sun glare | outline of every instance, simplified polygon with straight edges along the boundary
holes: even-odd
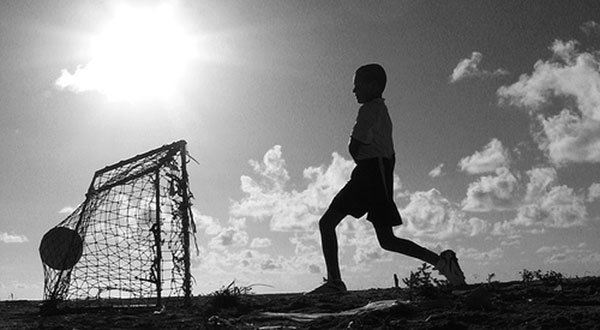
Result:
[[[80,82],[92,89],[102,90],[112,101],[126,101],[131,102],[161,100],[168,101],[176,94],[182,76],[195,51],[192,38],[186,34],[176,17],[171,7],[165,5],[152,8],[121,7],[117,9],[115,17],[98,36],[94,38],[92,43],[91,60],[85,68],[86,73]]]

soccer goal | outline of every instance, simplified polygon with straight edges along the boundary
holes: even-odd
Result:
[[[44,301],[54,306],[61,301],[83,301],[92,305],[106,304],[129,305],[137,304],[162,306],[164,297],[184,297],[187,303],[191,297],[190,250],[190,238],[195,239],[195,227],[192,215],[190,199],[193,197],[189,188],[186,165],[190,157],[186,151],[186,142],[182,140],[147,152],[98,170],[94,175],[83,203],[63,221],[46,233],[42,239],[39,250],[44,270]]]

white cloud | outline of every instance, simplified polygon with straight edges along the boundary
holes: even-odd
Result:
[[[480,263],[485,264],[498,260],[504,257],[504,251],[499,247],[493,249],[488,251],[481,251],[475,248],[470,247],[468,248],[459,248],[457,255],[462,259],[469,259],[477,261]]]
[[[550,48],[554,54],[555,58],[559,59],[567,63],[572,63],[573,56],[571,55],[574,54],[577,46],[578,46],[578,42],[573,40],[567,42],[563,42],[556,40]]]
[[[0,242],[7,243],[7,244],[14,243],[24,243],[29,241],[27,237],[23,235],[19,235],[11,234],[5,232],[1,232],[0,235]]]
[[[584,197],[574,193],[573,189],[563,185],[552,187],[541,197],[537,201],[524,205],[519,208],[517,216],[514,221],[515,224],[527,226],[540,225],[545,227],[564,228],[581,225],[587,222],[587,211],[584,202]]]
[[[288,187],[289,175],[286,169],[280,146],[275,146],[266,153],[262,163],[254,161],[250,162],[257,177],[241,176],[241,189],[246,196],[239,201],[234,202],[230,210],[232,215],[260,221],[269,221],[271,230],[278,231],[310,231],[316,229],[318,220],[335,195],[349,178],[354,165],[352,161],[345,159],[336,153],[332,153],[332,161],[329,166],[311,167],[304,170],[304,177],[308,182],[307,188],[301,191],[293,190]]]
[[[583,23],[581,27],[581,29],[586,35],[591,36],[596,35],[600,35],[600,24],[594,21],[588,21],[584,23]]]
[[[321,268],[318,266],[314,264],[310,264],[308,267],[309,272],[312,274],[317,274],[321,273]]]
[[[464,213],[460,211],[457,207],[441,195],[439,191],[434,188],[426,192],[416,192],[411,195],[409,203],[401,212],[407,226],[401,229],[406,230],[410,233],[416,236],[427,236],[441,239],[459,235],[466,235],[473,236],[484,232],[487,228],[487,223],[481,219],[475,218],[467,219]]]
[[[573,41],[565,42],[556,40],[551,48],[554,53],[553,58],[547,61],[540,60],[535,63],[533,73],[529,75],[521,75],[519,81],[509,86],[504,86],[498,89],[497,93],[502,104],[509,104],[527,109],[533,119],[539,123],[540,132],[533,132],[540,149],[544,151],[555,165],[564,165],[569,163],[600,162],[600,92],[600,73],[598,69],[600,62],[599,53],[591,52],[580,52],[576,50],[577,43]],[[563,103],[572,104],[557,114],[553,113],[555,107],[549,107],[555,100],[568,101]]]
[[[439,177],[444,175],[443,171],[444,163],[440,164],[429,172],[428,175],[433,178]]]
[[[474,236],[478,235],[487,231],[489,226],[487,221],[476,217],[470,217],[467,225],[463,226],[463,231],[466,235],[470,236]]]
[[[544,228],[565,228],[582,225],[588,222],[588,216],[585,204],[585,193],[579,194],[575,193],[573,189],[563,185],[556,185],[557,175],[555,168],[535,168],[526,172],[530,182],[527,183],[525,195],[520,202],[517,209],[517,214],[514,219],[494,224],[492,234],[497,235],[502,235],[517,236],[521,229],[518,227],[532,227],[528,231],[532,233],[539,233],[544,232]]]
[[[262,180],[261,184],[262,188],[267,187],[267,190],[281,190],[285,184],[289,181],[290,177],[285,167],[285,161],[282,157],[281,145],[275,145],[274,147],[266,152],[263,158],[262,163],[254,160],[249,161],[255,172],[260,175]]]
[[[503,221],[494,223],[493,228],[491,232],[492,235],[502,236],[506,236],[509,238],[516,239],[521,237],[518,230],[517,231],[517,226],[514,222],[514,220],[505,220],[507,221]]]
[[[517,224],[529,226],[537,224],[549,227],[569,227],[584,224],[587,220],[587,212],[584,203],[585,199],[583,195],[577,194],[570,188],[564,185],[559,186],[555,185],[557,178],[556,170],[552,168],[536,168],[527,172],[529,179],[527,190],[523,205],[519,209],[515,222]]]
[[[64,207],[57,213],[62,214],[69,214],[73,213],[74,210],[75,212],[75,208],[74,208],[70,206],[65,206],[67,207]]]
[[[263,248],[268,247],[272,245],[272,241],[268,238],[254,238],[250,244],[250,247],[253,248]]]
[[[480,174],[494,172],[499,168],[504,167],[508,167],[510,160],[508,152],[499,139],[493,138],[481,151],[477,151],[472,155],[461,159],[458,165],[462,171],[464,171],[470,174]]]
[[[535,252],[539,254],[552,253],[558,250],[558,248],[556,247],[542,246]]]
[[[277,262],[272,259],[266,259],[268,260],[263,260],[260,264],[261,271],[262,270],[274,270],[281,269],[283,268],[282,264],[281,264]]]
[[[247,246],[249,239],[248,234],[244,231],[236,227],[231,227],[225,228],[216,236],[210,241],[209,246],[215,249],[220,249],[220,250],[233,247],[242,247]]]
[[[296,232],[294,236],[289,238],[290,242],[295,246],[295,255],[304,255],[311,254],[320,253],[320,237],[318,231],[315,231],[307,233],[308,232]]]
[[[592,202],[599,199],[600,197],[600,183],[594,183],[590,185],[588,189],[588,196],[587,200],[588,202]]]
[[[589,118],[580,117],[577,113],[570,110],[564,109],[558,115],[545,119],[540,119],[545,136],[538,140],[540,147],[548,153],[550,159],[557,165],[563,165],[569,162],[589,162],[593,163],[600,162],[600,121]]]
[[[516,246],[521,245],[521,241],[517,239],[511,239],[507,240],[503,240],[500,242],[501,246],[507,246],[505,247]]]
[[[554,246],[542,246],[535,252],[543,257],[544,257],[544,263],[549,264],[554,264],[570,262],[576,262],[585,264],[590,263],[597,264],[600,260],[598,252],[591,249],[584,243],[578,243],[580,244],[569,246],[570,245]]]
[[[557,179],[557,173],[555,169],[549,167],[547,168],[535,168],[527,171],[527,176],[529,177],[529,181],[527,185],[526,195],[524,199],[524,203],[536,203],[540,200],[544,198],[554,184]]]
[[[390,257],[392,254],[386,254],[386,251],[377,245],[376,241],[371,240],[370,244],[366,245],[362,245],[357,248],[354,257],[354,261],[358,264],[364,264],[371,263],[377,261],[387,260],[386,257]]]
[[[518,192],[519,184],[517,178],[506,168],[498,168],[495,176],[484,176],[479,178],[479,180],[470,184],[467,191],[467,196],[462,202],[462,208],[464,211],[479,212],[510,210],[515,208],[519,199]]]
[[[348,245],[356,247],[353,257],[354,263],[362,265],[382,261],[390,261],[391,254],[382,249],[379,244],[374,231],[369,223],[363,219],[362,219],[357,222],[347,221],[346,224],[356,224],[353,226],[343,226],[338,231],[338,235],[344,243],[340,244],[341,249],[344,249]]]
[[[197,209],[193,207],[192,210],[195,224],[198,231],[204,230],[207,235],[217,235],[222,231],[222,227],[217,219],[206,215],[202,215]]]
[[[492,72],[478,68],[483,56],[480,52],[473,52],[470,58],[466,58],[460,61],[454,69],[450,77],[450,82],[453,83],[468,78],[473,78],[492,77],[504,75],[508,74],[507,70],[502,69],[498,69]]]

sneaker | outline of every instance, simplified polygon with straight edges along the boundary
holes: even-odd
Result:
[[[313,290],[304,294],[307,295],[311,295],[332,294],[342,294],[347,292],[346,286],[343,281],[339,280],[328,280],[324,278],[325,283]]]
[[[447,278],[453,286],[457,287],[466,285],[464,273],[463,272],[458,264],[458,261],[455,252],[451,250],[445,250],[440,255],[440,259],[437,264],[435,268],[441,274]]]

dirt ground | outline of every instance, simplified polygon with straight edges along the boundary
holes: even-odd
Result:
[[[193,297],[190,305],[185,307],[180,299],[165,300],[165,307],[162,311],[152,308],[96,309],[59,309],[59,313],[41,313],[40,301],[0,301],[0,329],[22,330],[29,329],[74,330],[99,329],[224,329],[265,330],[288,329],[586,329],[600,329],[600,277],[594,277],[563,280],[560,284],[541,281],[500,283],[496,282],[469,286],[469,290],[459,292],[437,288],[425,290],[395,288],[354,291],[342,296],[320,296],[310,297],[299,294],[284,294],[270,295],[248,294],[223,297],[209,296]],[[346,313],[337,313],[354,309],[375,301],[397,301],[396,305],[380,310],[361,310],[353,315]],[[329,313],[314,319],[315,313]],[[300,320],[297,315],[311,316]]]

